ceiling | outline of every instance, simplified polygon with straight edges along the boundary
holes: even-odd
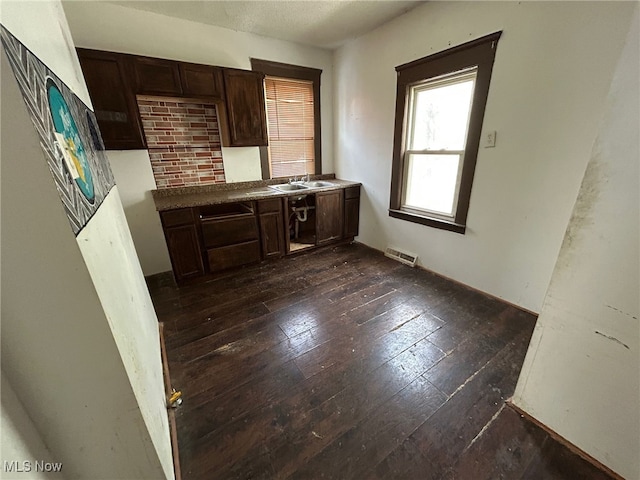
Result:
[[[334,49],[348,41],[376,28],[381,25],[421,4],[424,0],[405,1],[401,0],[327,0],[323,1],[309,0],[271,0],[249,1],[237,0],[209,1],[176,0],[172,1],[154,0],[130,0],[128,1],[107,1],[109,3],[231,29],[328,49]]]

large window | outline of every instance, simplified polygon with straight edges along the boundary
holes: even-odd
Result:
[[[398,67],[398,82],[390,212],[391,216],[460,233],[464,233],[484,113],[495,52],[500,33],[497,33]]]
[[[301,176],[308,174],[321,174],[320,102],[320,78],[321,70],[284,64],[262,60],[252,59],[252,69],[265,73],[265,93],[269,146],[261,147],[262,175],[265,179],[271,178]]]

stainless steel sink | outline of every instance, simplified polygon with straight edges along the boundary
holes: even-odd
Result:
[[[269,185],[270,188],[280,191],[287,192],[304,190],[308,190],[317,188],[330,187],[336,186],[336,184],[331,182],[317,180],[313,180],[308,182],[298,182],[282,184],[273,185]]]
[[[310,188],[314,188],[331,187],[336,185],[337,184],[325,181],[310,181],[308,182],[304,182],[304,185],[309,187]]]
[[[287,192],[292,191],[304,190],[308,190],[310,187],[307,186],[302,184],[296,183],[289,183],[285,184],[269,185],[269,187],[278,190]]]

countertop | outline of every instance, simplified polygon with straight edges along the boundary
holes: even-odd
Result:
[[[275,180],[264,180],[258,181],[171,188],[166,189],[152,190],[152,195],[158,212],[174,209],[246,201],[250,201],[282,197],[295,196],[333,190],[353,186],[360,186],[362,183],[335,178],[335,174],[311,176],[311,180],[324,180],[335,184],[334,186],[322,187],[301,191],[282,192],[268,187],[271,185],[287,183],[281,179]]]

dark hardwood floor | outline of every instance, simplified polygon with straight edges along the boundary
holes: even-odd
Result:
[[[177,410],[178,440],[183,479],[278,479],[282,478],[391,479],[547,479],[608,478],[504,404],[512,394],[535,323],[534,316],[425,271],[409,268],[359,244],[336,246],[243,269],[208,282],[180,288],[159,284],[150,287],[159,320],[165,323],[165,335],[172,385],[183,392],[184,402]]]

